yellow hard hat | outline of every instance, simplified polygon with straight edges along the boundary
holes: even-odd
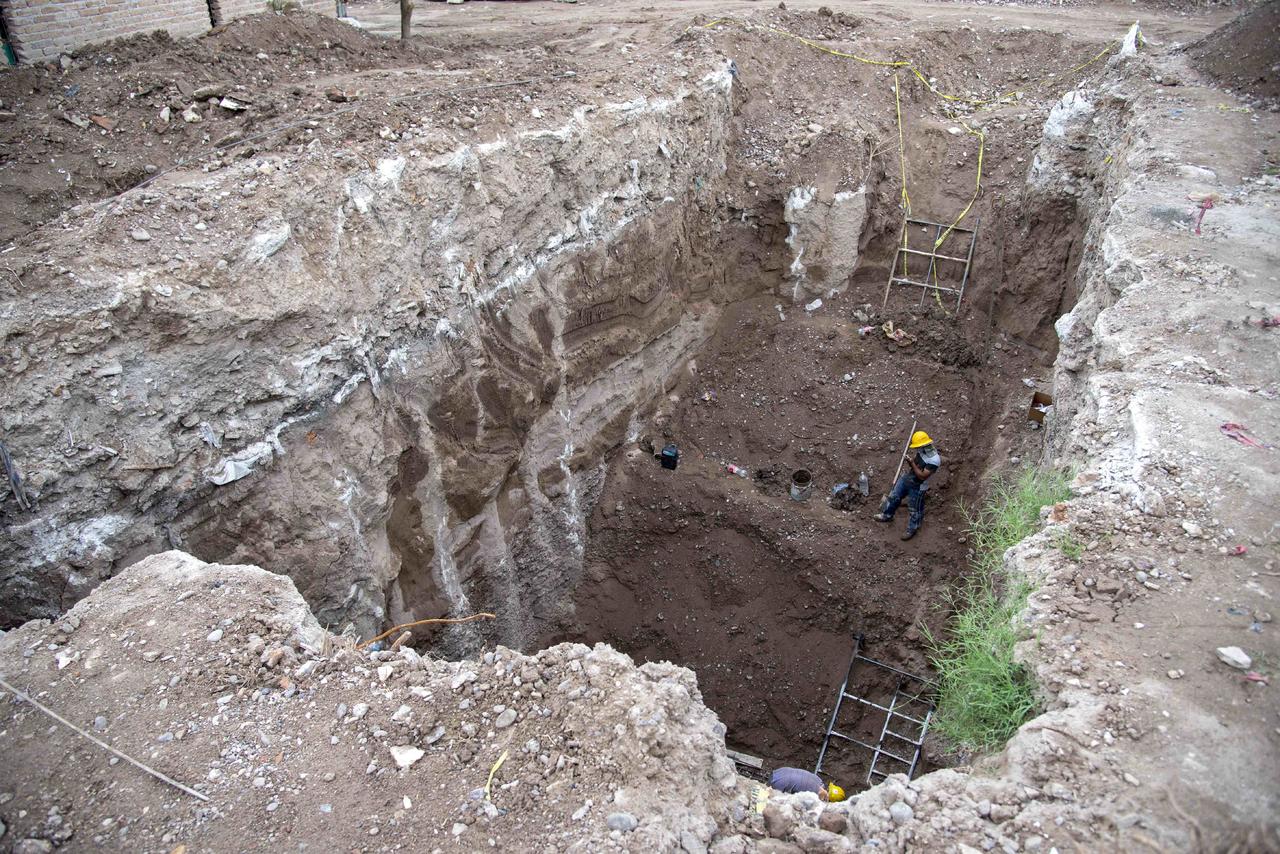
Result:
[[[844,789],[835,783],[829,783],[827,787],[828,793],[828,800],[831,802],[839,802],[846,799],[846,795]]]
[[[925,431],[917,431],[912,434],[909,445],[910,449],[914,449],[932,444],[930,436]]]

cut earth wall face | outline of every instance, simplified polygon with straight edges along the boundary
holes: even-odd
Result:
[[[173,38],[199,35],[236,17],[269,11],[267,0],[10,0],[3,5],[4,20],[20,63],[26,64],[51,60],[87,45],[163,29]],[[296,4],[309,11],[324,14],[335,14],[334,0],[297,0]]]
[[[2,382],[28,406],[51,411],[25,422],[54,431],[42,437],[11,422],[7,442],[40,495],[39,511],[10,525],[5,543],[3,611],[9,621],[55,613],[140,556],[178,545],[204,556],[254,562],[294,577],[323,623],[372,635],[385,624],[470,608],[469,599],[514,603],[489,640],[526,641],[530,617],[565,607],[563,587],[580,555],[586,515],[604,451],[623,439],[628,424],[703,341],[729,286],[720,278],[702,208],[722,171],[733,81],[723,62],[707,56],[686,80],[673,79],[662,96],[574,109],[537,129],[434,151],[435,131],[410,129],[375,160],[339,152],[248,162],[211,174],[177,174],[88,214],[103,229],[90,248],[54,249],[29,280],[37,289],[81,281],[58,320],[29,302],[12,327],[26,356]],[[25,383],[17,376],[39,365],[42,381]]]

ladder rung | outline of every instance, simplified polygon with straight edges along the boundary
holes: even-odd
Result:
[[[856,701],[885,712],[923,726],[923,722],[902,713],[894,711],[888,708],[864,699],[855,695],[849,694],[847,692],[842,695],[846,698]]]
[[[899,247],[899,251],[938,259],[963,263],[968,263],[968,258],[945,255],[903,247]]]
[[[911,218],[907,217],[904,221],[914,224],[930,225],[954,232],[974,233],[974,230],[925,220]]]
[[[907,765],[911,765],[913,760],[904,758],[890,752],[882,747],[875,749],[875,753],[879,756],[886,756]]]
[[[909,279],[898,277],[891,278],[892,283],[910,285],[923,288],[952,293],[959,293],[957,289],[943,286],[917,282]]]
[[[886,730],[885,734],[891,736],[918,747],[922,746],[923,741],[917,741],[913,739],[895,732]]]

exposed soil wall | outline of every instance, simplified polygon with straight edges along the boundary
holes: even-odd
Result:
[[[709,277],[701,197],[722,159],[732,80],[723,63],[707,57],[699,72],[657,94],[622,102],[571,107],[539,127],[483,143],[449,142],[421,128],[365,165],[338,151],[315,150],[296,160],[253,161],[209,177],[181,174],[81,220],[103,249],[88,259],[38,238],[8,257],[29,300],[11,320],[6,382],[13,383],[6,442],[22,466],[38,510],[7,519],[5,609],[9,621],[59,610],[136,556],[179,543],[207,556],[260,561],[297,576],[325,623],[355,621],[362,634],[447,599],[457,608],[477,592],[527,602],[527,609],[506,609],[503,637],[522,639],[521,613],[554,610],[557,598],[544,569],[581,545],[577,470],[619,439],[628,418],[702,341],[723,282]],[[392,514],[410,529],[387,534]],[[66,313],[46,312],[55,291]]]

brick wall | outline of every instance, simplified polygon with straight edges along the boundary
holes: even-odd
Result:
[[[267,11],[269,7],[268,0],[207,0],[216,26],[238,17]],[[335,14],[337,0],[292,0],[299,6],[309,11],[329,15]]]
[[[159,29],[167,30],[174,37],[196,35],[207,31],[211,24],[206,0],[7,0],[2,5],[8,32],[21,62],[26,63],[48,60],[87,44]]]
[[[163,29],[174,37],[193,36],[208,32],[213,20],[223,23],[235,17],[267,11],[268,0],[0,0],[0,7],[10,39],[22,64],[53,60],[61,53],[72,51],[87,44]],[[295,0],[302,8],[323,14],[335,14],[335,0]]]

